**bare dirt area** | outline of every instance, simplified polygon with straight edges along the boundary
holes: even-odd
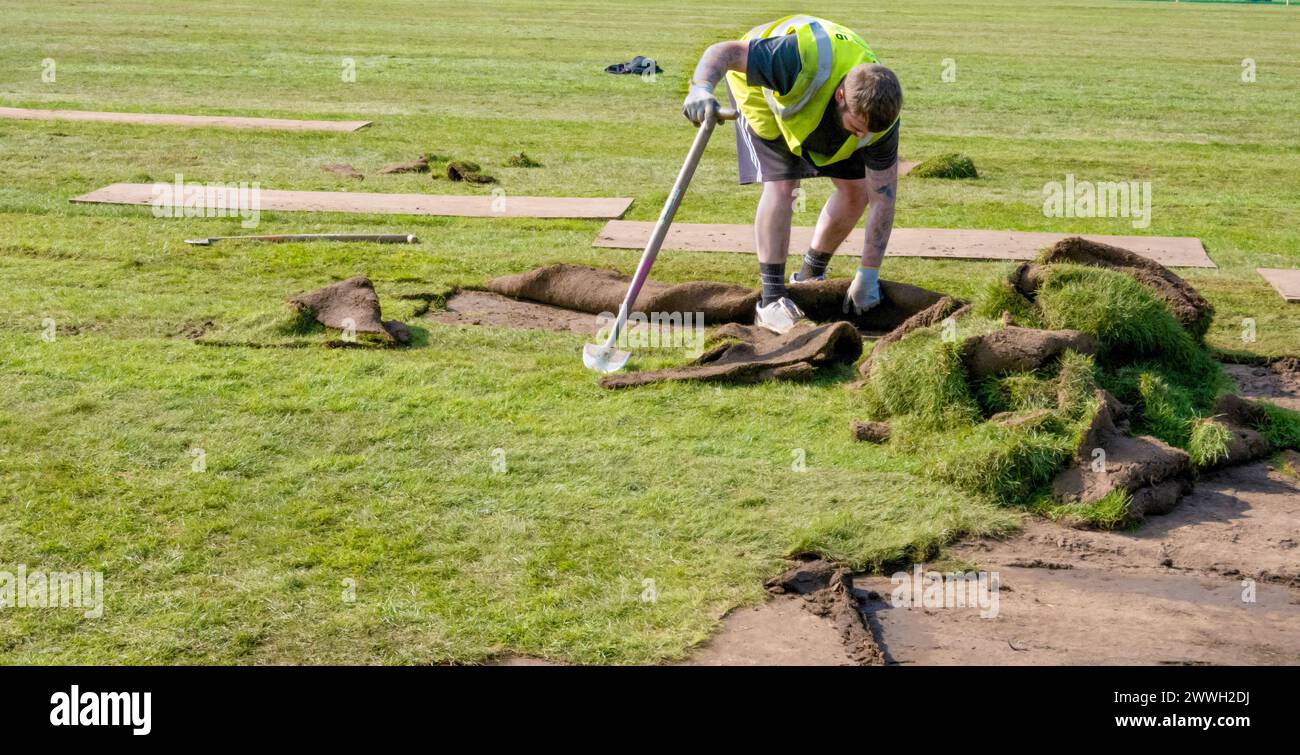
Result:
[[[1229,375],[1235,380],[1241,391],[1242,396],[1253,399],[1266,399],[1286,408],[1300,410],[1300,359],[1290,358],[1263,365],[1239,365],[1229,364],[1224,366]]]
[[[893,586],[888,577],[857,578],[855,588],[880,596],[864,603],[865,615],[889,664],[1300,664],[1300,552],[1296,522],[1300,520],[1300,486],[1261,463],[1226,469],[1202,480],[1171,514],[1151,517],[1132,532],[1077,531],[1039,519],[1027,520],[1023,531],[1010,539],[966,541],[951,548],[952,554],[979,570],[999,572],[1001,579],[997,617],[985,620],[971,608],[892,608],[888,601]]]
[[[736,609],[725,618],[719,631],[680,665],[697,666],[744,666],[789,665],[825,666],[857,665],[846,648],[840,632],[830,619],[816,616],[804,607],[802,598],[778,594],[760,607]]]
[[[599,324],[593,315],[546,304],[518,300],[487,291],[464,290],[447,300],[446,309],[430,312],[425,318],[440,323],[572,332],[591,336],[598,330]]]

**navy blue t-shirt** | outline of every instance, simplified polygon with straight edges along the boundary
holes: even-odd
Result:
[[[748,83],[769,89],[779,94],[786,94],[791,90],[802,69],[802,62],[799,55],[797,34],[787,34],[774,37],[750,40],[746,76]],[[803,143],[810,151],[826,155],[834,155],[851,135],[840,122],[837,108],[833,100],[826,110],[819,124]],[[898,149],[897,123],[889,134],[865,148],[868,167],[874,170],[885,170],[896,162]]]

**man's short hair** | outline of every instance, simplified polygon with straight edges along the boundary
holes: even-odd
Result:
[[[897,118],[901,110],[903,99],[900,81],[891,70],[881,64],[861,64],[851,69],[844,79],[845,101],[850,109],[867,120],[869,132],[876,133],[886,130]]]

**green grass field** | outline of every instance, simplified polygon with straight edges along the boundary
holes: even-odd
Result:
[[[509,194],[635,197],[630,219],[654,219],[693,134],[678,112],[691,67],[704,47],[790,10],[778,4],[552,2],[111,2],[71,5],[0,0],[0,106],[375,120],[375,126],[351,135],[0,121],[0,569],[103,570],[107,608],[99,620],[66,610],[0,610],[0,660],[11,663],[475,663],[509,652],[583,663],[656,663],[684,657],[730,608],[763,600],[762,582],[791,554],[814,550],[868,569],[932,558],[954,536],[1014,528],[1020,513],[935,481],[924,458],[849,443],[847,422],[863,412],[843,373],[804,386],[665,386],[607,393],[581,365],[578,336],[416,323],[418,345],[408,349],[326,349],[319,333],[303,349],[197,345],[185,335],[210,320],[219,332],[259,334],[284,315],[284,298],[357,273],[372,277],[389,317],[413,317],[421,304],[400,295],[434,294],[558,260],[632,270],[638,253],[590,248],[600,222],[264,213],[258,232],[415,232],[420,246],[228,244],[190,249],[183,238],[240,233],[238,219],[154,219],[146,208],[69,205],[68,198],[115,181],[259,182],[265,188],[486,194],[488,188],[373,172],[426,151],[478,160]],[[1200,236],[1220,269],[1186,273],[1219,309],[1210,343],[1269,355],[1300,354],[1300,318],[1253,271],[1300,264],[1300,8],[1130,2],[876,1],[803,7],[860,30],[904,82],[903,153],[909,160],[957,150],[974,157],[978,181],[901,180],[899,225]],[[1126,219],[1044,218],[1042,186],[1072,173],[1085,180],[1151,181],[1152,225],[1136,232]],[[678,219],[747,223],[758,189],[737,187],[729,127],[718,132]],[[885,276],[968,297],[1008,270],[1004,264],[886,260]],[[659,280],[715,279],[757,285],[751,256],[664,253],[654,271]],[[655,57],[666,71],[654,81],[605,75],[602,67],[638,54]],[[798,224],[812,224],[830,186],[812,181]],[[327,163],[351,163],[368,175],[363,184],[322,171]],[[544,164],[532,170],[503,165],[521,149]],[[1242,318],[1256,319],[1258,342],[1242,344]],[[672,353],[638,357],[640,366],[681,360]],[[956,81],[941,81],[943,59],[956,62]],[[356,82],[342,81],[343,59],[355,60]],[[202,449],[207,470],[192,472],[192,449]],[[1243,59],[1255,61],[1256,81],[1242,81]],[[53,343],[41,339],[47,318],[58,327]]]

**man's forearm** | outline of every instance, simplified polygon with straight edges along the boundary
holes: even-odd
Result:
[[[691,81],[692,85],[707,86],[711,91],[729,70],[744,71],[747,61],[748,45],[743,42],[728,41],[715,44],[706,49],[695,69]]]
[[[893,227],[896,206],[897,164],[885,171],[868,171],[870,190],[866,227],[866,237],[860,264],[865,267],[879,268],[883,260]]]

